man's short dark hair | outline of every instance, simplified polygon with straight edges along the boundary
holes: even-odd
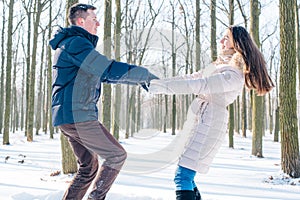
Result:
[[[78,3],[73,5],[72,5],[69,10],[69,16],[68,14],[69,23],[73,25],[77,24],[76,23],[76,19],[80,18],[84,18],[85,19],[87,15],[87,10],[95,10],[96,8],[96,7],[86,4]]]

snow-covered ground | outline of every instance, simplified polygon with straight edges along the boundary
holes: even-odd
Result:
[[[208,174],[197,174],[196,179],[197,184],[204,200],[300,200],[300,179],[290,179],[280,171],[280,143],[276,143],[272,141],[272,135],[268,135],[264,137],[263,148],[263,154],[264,158],[258,158],[251,155],[251,134],[246,139],[238,135],[234,137],[235,145],[234,149],[227,148],[228,144],[227,139],[223,144],[212,165]],[[0,200],[60,200],[72,177],[71,175],[61,175],[51,176],[51,174],[61,170],[61,160],[59,134],[56,134],[53,140],[48,139],[50,135],[44,135],[34,136],[34,142],[28,143],[22,132],[9,135],[11,144],[7,146],[0,145]],[[147,137],[138,137],[127,139],[121,139],[122,145],[127,149],[129,156],[129,162],[133,162],[131,158],[138,154],[145,157],[136,163],[146,166],[144,170],[140,168],[134,171],[130,166],[124,167],[124,171],[121,172],[111,189],[107,197],[108,200],[174,200],[175,196],[173,178],[176,166],[176,162],[170,163],[171,158],[165,163],[158,165],[147,158],[150,153],[160,156],[159,152],[168,144],[172,142],[174,138],[170,133],[156,133]],[[0,141],[2,145],[2,134]]]

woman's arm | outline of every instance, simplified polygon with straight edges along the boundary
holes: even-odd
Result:
[[[204,78],[191,79],[191,78],[188,79],[181,77],[174,78],[173,80],[152,80],[150,84],[149,92],[156,94],[207,94],[220,93],[232,91],[240,88],[244,81],[243,77],[243,73],[239,70],[235,68],[231,67],[226,67],[221,72],[213,74],[211,76]]]

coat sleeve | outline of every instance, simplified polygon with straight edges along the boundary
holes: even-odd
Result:
[[[94,48],[90,42],[79,37],[73,40],[70,44],[69,51],[70,60],[77,66],[80,66],[80,69],[89,74],[100,77],[101,82],[108,83],[120,83],[137,85],[140,84],[148,84],[153,79],[157,79],[157,77],[151,73],[146,68],[125,63],[119,62],[109,59],[105,56],[100,53]]]
[[[231,67],[227,67],[229,68],[219,73],[216,73],[208,77],[194,79],[190,78],[178,77],[172,80],[154,80],[150,82],[149,92],[155,94],[210,94],[228,92],[236,90],[240,88],[243,82],[243,75],[241,71],[237,69]]]
[[[107,70],[102,78],[102,82],[107,83],[112,83],[131,84],[135,85],[139,84],[143,85],[144,84],[149,84],[151,80],[155,79],[159,79],[154,74],[150,73],[148,69],[145,68],[140,66],[132,65],[126,63],[115,61],[113,61]]]

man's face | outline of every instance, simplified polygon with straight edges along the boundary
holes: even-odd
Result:
[[[100,24],[98,20],[97,19],[96,15],[93,10],[87,10],[87,15],[85,19],[84,18],[80,18],[79,20],[79,24],[78,25],[82,27],[90,33],[94,35],[98,34],[97,33],[97,29],[99,25],[100,27]]]

